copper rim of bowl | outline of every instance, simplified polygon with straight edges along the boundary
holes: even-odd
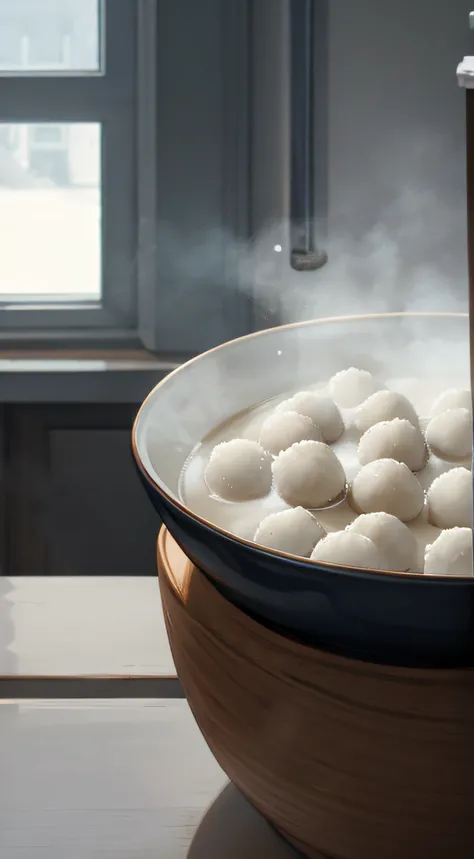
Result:
[[[425,577],[424,573],[419,573],[379,570],[372,568],[359,568],[327,563],[317,562],[278,550],[263,547],[251,541],[237,536],[195,513],[156,481],[144,466],[138,451],[136,440],[137,427],[144,409],[159,388],[167,384],[172,377],[186,370],[190,365],[208,355],[238,343],[242,343],[251,339],[272,335],[276,331],[280,331],[326,324],[399,319],[434,319],[438,318],[461,319],[468,319],[470,314],[457,312],[433,312],[425,313],[421,312],[407,313],[399,312],[395,313],[365,314],[356,316],[342,316],[291,323],[251,333],[216,346],[194,357],[171,372],[152,389],[139,408],[132,427],[131,436],[132,451],[138,467],[145,478],[167,502],[204,527],[218,533],[230,541],[250,548],[255,552],[295,561],[304,568],[308,576],[313,575],[312,569],[316,565],[328,571],[340,571],[353,576],[385,577],[433,582],[453,586],[469,583],[474,584],[474,576],[433,576]]]

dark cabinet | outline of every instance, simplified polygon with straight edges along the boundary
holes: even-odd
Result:
[[[2,571],[7,575],[155,575],[155,545],[159,522],[138,480],[130,450],[130,431],[138,405],[27,405],[4,407],[2,414],[2,525],[0,536],[3,548]]]

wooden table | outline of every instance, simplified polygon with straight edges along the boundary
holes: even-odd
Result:
[[[295,856],[228,782],[206,745],[181,694],[166,636],[156,578],[106,578],[0,578],[0,849],[0,859],[170,859],[285,859]],[[196,829],[208,806],[212,806],[195,836]]]
[[[182,697],[169,647],[162,614],[158,583],[156,577],[28,577],[0,578],[0,697]]]
[[[0,703],[0,859],[134,859],[183,859],[202,814],[225,784],[226,779],[202,739],[185,702],[176,700],[13,701]]]
[[[49,700],[0,702],[0,859],[184,859],[203,813],[226,784],[226,779],[204,743],[186,703],[178,700],[82,701]],[[189,852],[189,859],[291,859],[295,854],[277,838],[260,816],[230,787],[208,814]]]

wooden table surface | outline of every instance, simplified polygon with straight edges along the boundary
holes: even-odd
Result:
[[[279,839],[260,815],[230,785],[219,795],[228,782],[202,738],[186,702],[182,700],[0,701],[0,859],[189,859],[294,859],[296,853]]]
[[[262,818],[232,787],[209,751],[183,698],[167,641],[157,578],[0,578],[0,859],[177,859],[292,859],[296,854],[278,838]],[[195,831],[209,806],[202,825]]]
[[[119,701],[102,700],[80,701],[49,700],[0,702],[0,859],[171,859],[184,859],[196,827],[206,809],[226,783],[226,779],[204,742],[185,702],[164,700]]]
[[[157,577],[0,577],[0,697],[32,697],[108,696],[115,697],[165,697],[181,695],[164,625]]]
[[[174,675],[175,671],[164,626],[157,577],[17,577],[0,579],[0,674],[25,675]]]

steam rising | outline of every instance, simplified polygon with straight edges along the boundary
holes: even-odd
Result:
[[[204,207],[202,224],[196,226],[192,217],[188,234],[177,234],[172,224],[159,224],[154,252],[176,287],[160,296],[159,311],[166,320],[167,302],[185,310],[185,327],[204,325],[206,337],[226,340],[226,320],[233,320],[235,305],[252,310],[256,328],[315,318],[390,312],[466,312],[468,307],[464,162],[451,144],[416,142],[414,155],[410,141],[394,153],[384,149],[377,164],[366,165],[352,185],[345,177],[334,177],[335,165],[329,165],[329,214],[327,230],[321,229],[320,246],[328,253],[328,263],[316,272],[295,272],[290,265],[290,225],[284,218],[270,221],[248,238],[206,228]],[[163,387],[139,428],[139,445],[146,467],[177,493],[183,460],[207,434],[244,409],[285,392],[298,391],[349,366],[365,369],[416,401],[422,416],[428,414],[434,396],[429,384],[421,399],[418,379],[436,380],[446,387],[469,388],[469,349],[467,320],[453,319],[427,320],[414,318],[400,322],[382,321],[318,326],[317,336],[312,336],[313,328],[278,333],[276,352],[273,338],[253,338],[228,349],[209,353]],[[373,177],[364,183],[364,173]]]
[[[232,315],[232,296],[252,304],[257,328],[292,321],[353,314],[398,311],[468,311],[464,154],[457,136],[444,136],[419,130],[367,153],[371,165],[364,163],[359,175],[347,175],[347,165],[329,160],[328,228],[321,231],[319,244],[328,253],[328,263],[317,272],[295,272],[290,265],[290,224],[284,219],[266,223],[263,228],[253,226],[253,237],[237,237],[230,232],[206,228],[205,219],[187,235],[178,235],[171,224],[160,224],[156,234],[156,255],[172,273],[175,289],[159,302],[192,305],[192,314],[206,313],[212,316],[214,306],[221,305],[223,290],[230,297],[229,311]],[[345,172],[336,175],[336,166]]]
[[[270,223],[254,240],[244,241],[216,230],[195,236],[194,241],[181,241],[166,224],[159,227],[157,253],[167,257],[173,270],[176,287],[170,300],[180,302],[185,285],[191,282],[220,290],[243,293],[260,308],[260,326],[315,318],[366,313],[406,311],[467,311],[468,305],[465,206],[454,207],[440,201],[433,189],[423,191],[406,187],[374,225],[358,236],[358,215],[353,218],[354,229],[321,238],[321,246],[328,252],[328,263],[317,272],[294,272],[289,263],[289,223],[284,221]]]
[[[311,273],[294,272],[288,264],[288,242],[282,236],[288,235],[287,225],[272,225],[267,234],[258,239],[254,248],[256,292],[259,302],[273,310],[278,296],[282,321],[295,321],[320,317],[382,312],[411,311],[451,311],[466,312],[468,307],[467,266],[465,235],[465,208],[456,210],[441,203],[432,190],[423,192],[406,188],[392,205],[386,209],[381,220],[360,236],[340,233],[320,242],[328,254],[328,263],[321,270]],[[269,251],[277,242],[283,246],[283,252],[271,258]]]

